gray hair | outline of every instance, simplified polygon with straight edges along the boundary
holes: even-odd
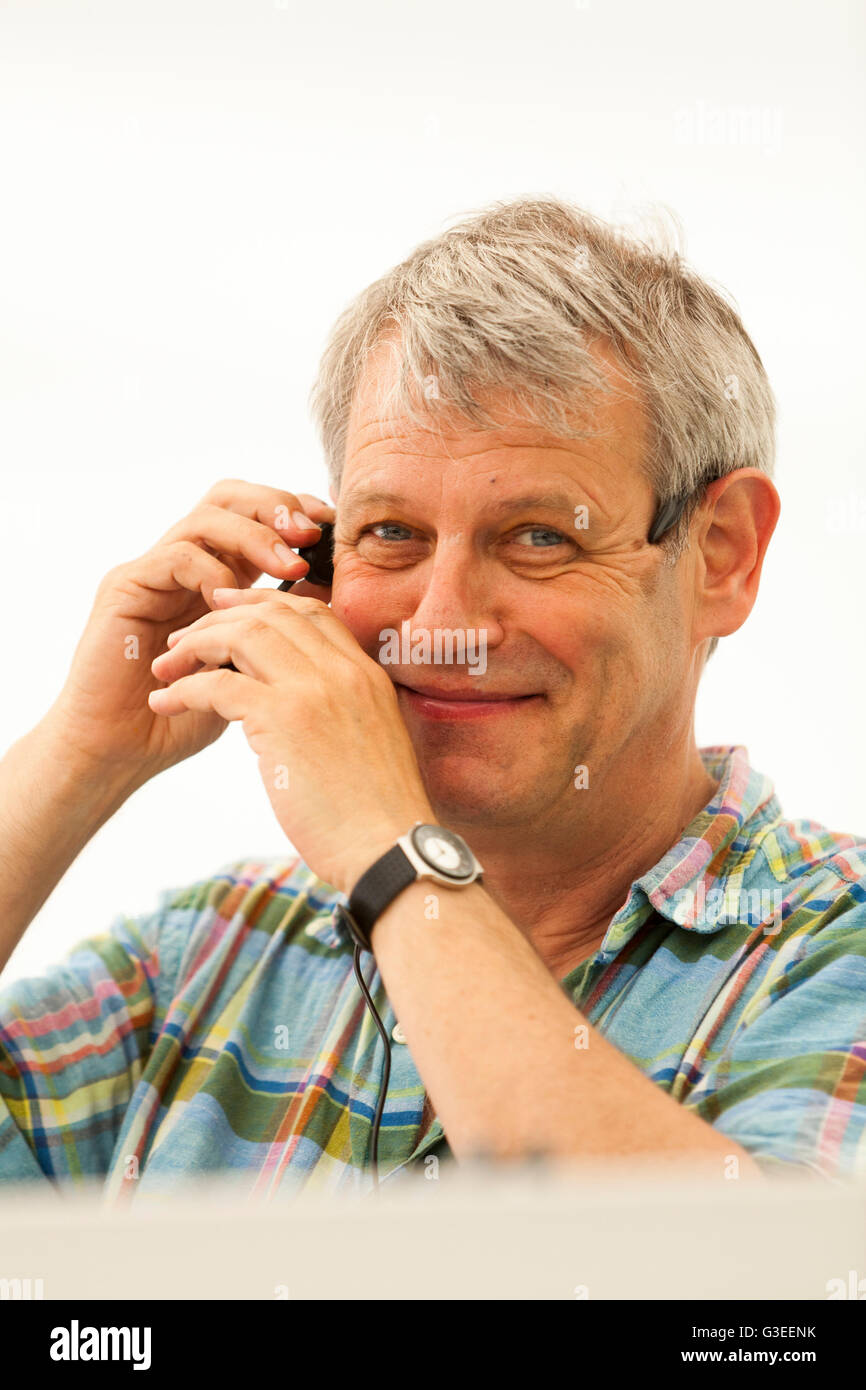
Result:
[[[681,518],[661,542],[673,564],[688,544],[689,524],[708,482],[742,467],[754,467],[772,475],[775,449],[775,401],[760,358],[729,296],[690,268],[660,218],[643,238],[550,195],[502,201],[462,218],[365,289],[337,319],[327,342],[309,401],[333,486],[340,487],[352,401],[368,355],[387,340],[400,370],[378,396],[381,409],[427,427],[440,411],[453,409],[482,429],[501,425],[503,413],[489,414],[478,394],[503,389],[514,406],[514,418],[534,423],[562,438],[587,438],[599,433],[592,420],[593,396],[616,389],[589,346],[601,339],[619,368],[619,394],[634,395],[645,407],[649,429],[644,466],[659,503],[688,498]]]

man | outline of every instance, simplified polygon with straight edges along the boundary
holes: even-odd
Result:
[[[0,1000],[0,1174],[6,1178],[104,1176],[109,1197],[121,1199],[204,1169],[243,1169],[257,1194],[309,1184],[367,1190],[374,1156],[385,1184],[430,1171],[429,1158],[669,1159],[747,1180],[795,1170],[831,1177],[866,1170],[864,842],[783,818],[770,786],[738,748],[696,749],[692,716],[699,677],[713,646],[749,617],[780,504],[772,481],[774,405],[761,362],[734,309],[672,254],[654,251],[557,199],[522,199],[492,207],[426,243],[357,299],[334,327],[314,394],[336,504],[234,479],[219,484],[147,554],[106,576],[62,692],[44,720],[9,751],[1,769],[5,956],[84,843],[139,785],[241,722],[289,850],[278,863],[238,863],[85,941],[61,970],[8,987]],[[307,569],[287,546],[306,546],[335,518],[333,588],[250,588],[260,574],[295,580]],[[356,949],[393,1054],[385,1086],[386,1049],[352,970]],[[436,660],[443,634],[464,636],[462,661]]]

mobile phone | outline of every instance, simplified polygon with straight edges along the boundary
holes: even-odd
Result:
[[[300,548],[298,553],[310,566],[308,573],[302,577],[303,582],[316,585],[331,586],[333,579],[333,540],[334,528],[332,523],[321,523],[322,534],[314,545]],[[296,581],[285,580],[277,587],[281,591],[290,591]]]

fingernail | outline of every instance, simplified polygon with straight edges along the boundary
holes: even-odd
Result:
[[[304,564],[305,562],[295,553],[288,547],[281,542],[277,542],[274,547],[274,553],[277,559],[282,565],[286,566],[299,563]]]
[[[314,522],[303,513],[299,511],[292,512],[292,519],[296,526],[302,529],[321,529],[318,523]]]

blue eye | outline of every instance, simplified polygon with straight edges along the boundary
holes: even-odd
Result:
[[[548,548],[565,542],[566,538],[559,532],[551,528],[539,527],[526,527],[523,531],[516,533],[514,538],[517,544],[528,544],[528,548]],[[527,543],[522,542],[518,537],[527,536],[540,536],[548,538],[542,541],[540,545],[535,545],[531,542]]]
[[[397,523],[380,523],[370,528],[370,533],[376,535],[377,539],[393,540],[394,539],[405,539],[405,536],[394,537],[393,535],[388,537],[377,534],[382,531],[388,531],[393,532],[397,531],[408,532],[408,528]]]

